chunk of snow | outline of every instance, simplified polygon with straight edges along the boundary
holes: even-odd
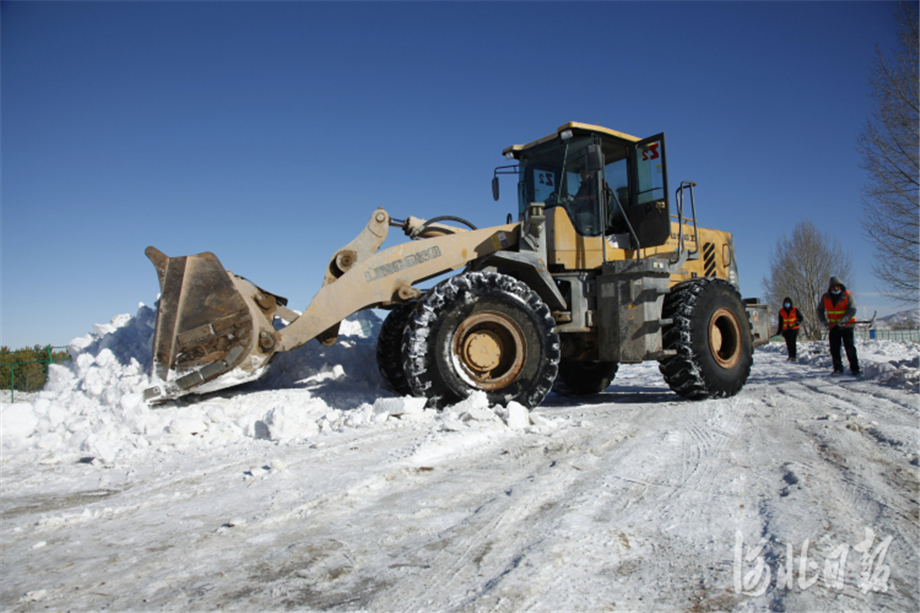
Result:
[[[0,412],[0,431],[4,445],[17,443],[33,434],[39,422],[31,404],[22,403],[5,405]]]
[[[506,421],[507,425],[513,430],[517,430],[522,429],[531,424],[529,412],[526,407],[516,402],[511,402],[507,407],[507,411],[508,413]]]
[[[316,419],[310,416],[310,412],[304,406],[276,406],[267,412],[262,421],[267,428],[266,438],[276,441],[307,438],[318,434],[320,429]]]

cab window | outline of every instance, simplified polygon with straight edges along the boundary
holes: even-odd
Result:
[[[665,185],[664,166],[663,143],[658,140],[644,142],[638,149],[636,159],[638,182],[637,204],[643,204],[663,200],[665,196]]]
[[[544,169],[534,168],[533,181],[533,202],[544,202],[556,191],[558,182],[557,179],[557,173],[550,169]]]

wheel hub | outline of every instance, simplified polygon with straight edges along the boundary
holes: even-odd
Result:
[[[526,358],[525,344],[522,331],[516,322],[506,315],[497,311],[482,311],[472,315],[462,322],[458,327],[454,337],[452,352],[459,363],[462,372],[478,389],[489,390],[500,389],[510,384],[520,373]]]
[[[502,342],[499,336],[490,330],[481,329],[467,335],[463,342],[463,360],[472,368],[481,372],[489,372],[498,366],[502,353]]]
[[[720,308],[713,315],[710,321],[709,332],[709,342],[712,355],[720,367],[728,369],[735,366],[741,358],[742,337],[739,322],[732,312],[725,308]]]

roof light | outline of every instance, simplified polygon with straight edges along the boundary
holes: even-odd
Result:
[[[511,151],[510,151],[504,154],[504,156],[505,158],[510,160],[513,159],[514,159],[514,153]]]
[[[572,130],[568,129],[561,132],[560,135],[561,139],[566,140],[572,138],[573,134]]]

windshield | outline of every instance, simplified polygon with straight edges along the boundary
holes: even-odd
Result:
[[[627,148],[606,141],[602,145],[606,165],[602,170],[592,171],[587,168],[587,147],[597,141],[590,137],[563,139],[555,140],[531,152],[522,160],[520,182],[519,205],[521,214],[530,202],[542,202],[546,208],[561,206],[565,209],[577,232],[585,236],[594,236],[619,230],[614,227],[622,224],[615,221],[622,220],[622,207],[626,206],[629,190],[627,158]]]

